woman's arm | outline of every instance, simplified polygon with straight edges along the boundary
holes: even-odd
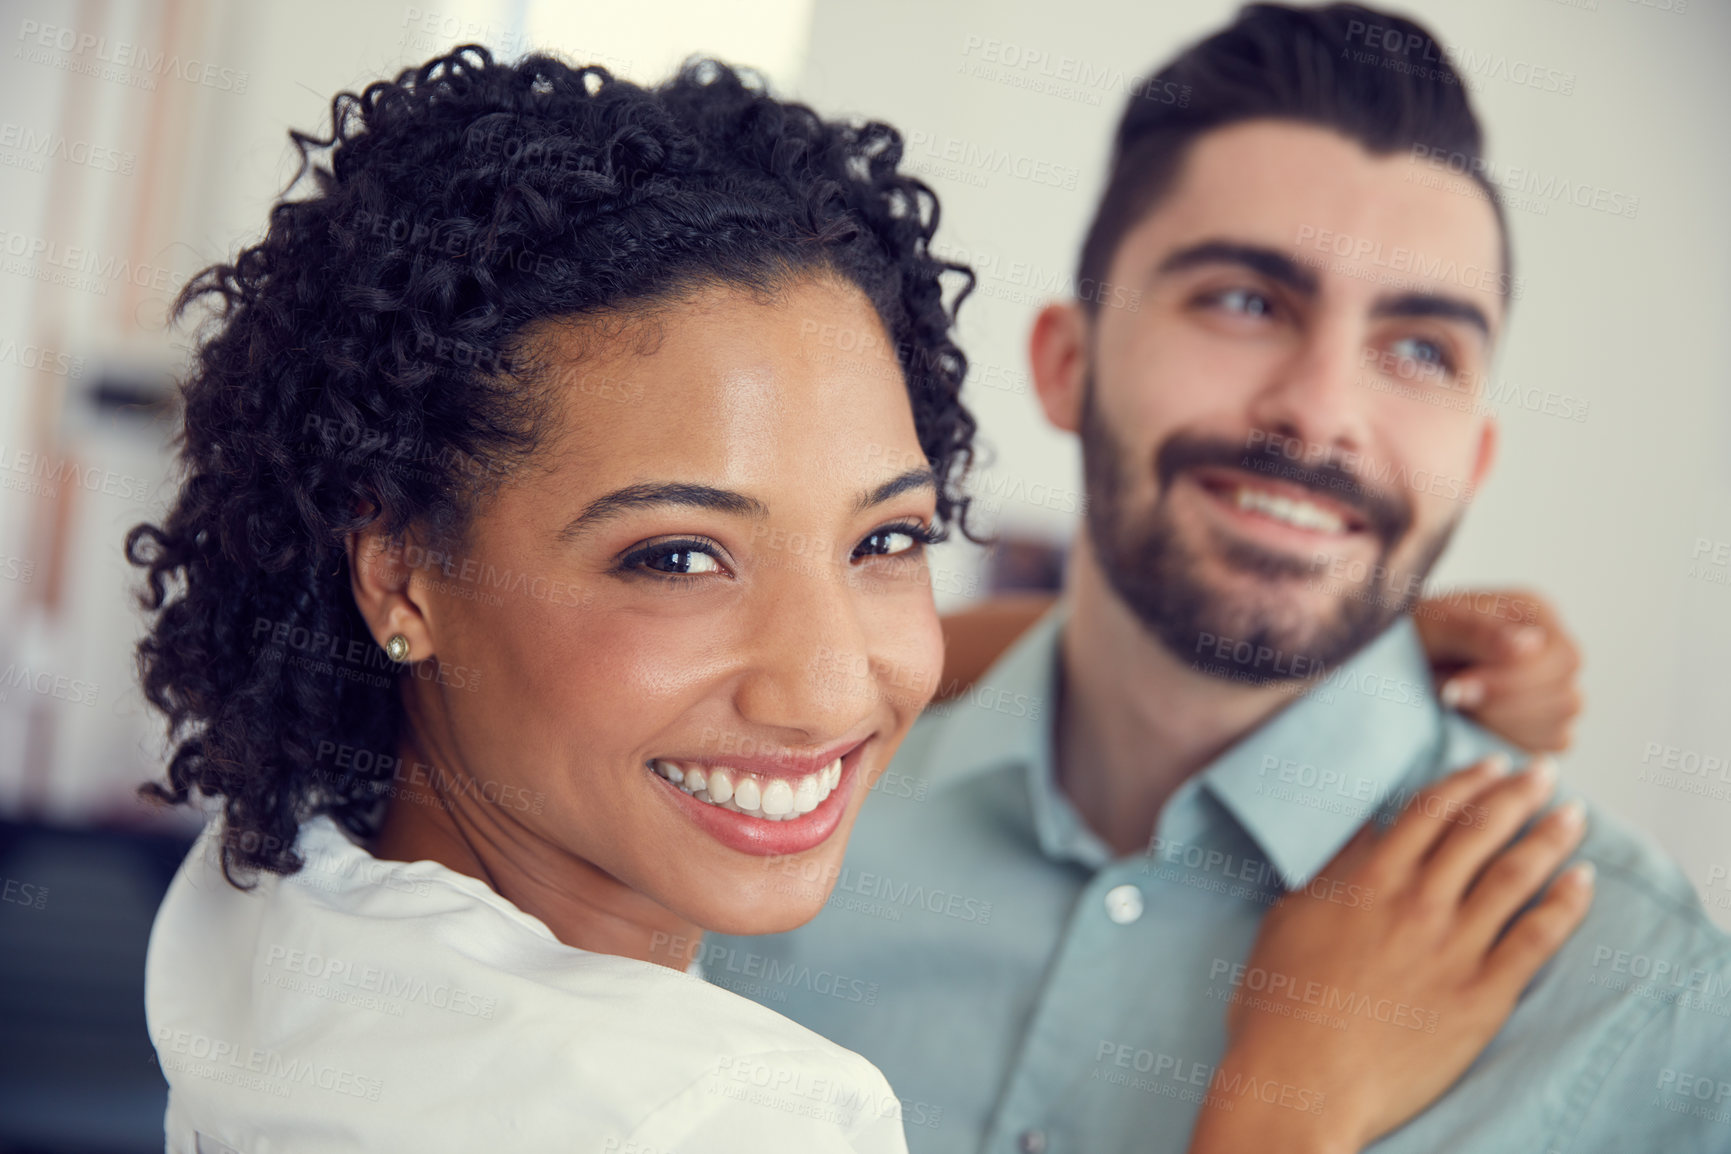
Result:
[[[1501,1028],[1525,985],[1580,924],[1591,902],[1592,868],[1584,863],[1563,872],[1535,905],[1515,917],[1580,842],[1585,827],[1577,803],[1554,809],[1510,846],[1507,841],[1546,803],[1554,787],[1555,770],[1547,758],[1525,773],[1508,775],[1506,758],[1493,758],[1455,774],[1416,798],[1385,835],[1368,823],[1309,885],[1284,897],[1266,916],[1228,1014],[1228,1050],[1212,1081],[1189,1148],[1191,1154],[1216,1154],[1252,1150],[1269,1154],[1334,1154],[1357,1151],[1420,1112],[1448,1088]],[[1322,1022],[1277,1011],[1306,1004],[1273,991],[1329,991],[1355,1002],[1394,1008],[1389,1014],[1343,1014]],[[1289,1091],[1274,1099],[1239,1089],[1273,1084]]]
[[[1420,602],[1412,611],[1444,701],[1517,746],[1534,753],[1563,751],[1569,746],[1574,722],[1583,708],[1578,683],[1580,653],[1553,605],[1527,591],[1474,590]],[[1009,646],[1055,602],[1050,594],[1015,594],[992,598],[943,618],[947,654],[936,701],[955,697],[974,684]]]
[[[958,696],[977,682],[997,660],[1057,599],[1047,593],[1020,593],[995,596],[943,617],[941,621],[945,642],[944,665],[934,704]]]

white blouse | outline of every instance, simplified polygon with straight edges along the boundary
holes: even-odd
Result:
[[[574,948],[481,882],[429,861],[406,863],[376,859],[327,817],[304,824],[296,847],[308,864],[289,878],[263,873],[250,893],[234,889],[220,873],[216,820],[210,822],[173,881],[153,927],[146,966],[146,1010],[153,1043],[170,1089],[166,1125],[169,1154],[300,1151],[592,1151],[610,1154],[905,1152],[898,1102],[881,1073],[866,1059],[743,997],[663,966]]]

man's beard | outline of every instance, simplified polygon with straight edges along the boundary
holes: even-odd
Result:
[[[1150,516],[1133,524],[1124,504],[1130,485],[1127,454],[1099,415],[1093,381],[1085,386],[1081,430],[1087,493],[1086,517],[1095,558],[1115,593],[1169,652],[1209,675],[1251,685],[1313,677],[1342,663],[1412,608],[1419,586],[1446,546],[1458,517],[1435,532],[1408,567],[1394,574],[1388,559],[1409,532],[1413,518],[1411,503],[1399,490],[1373,487],[1332,460],[1316,463],[1289,460],[1270,445],[1177,433],[1160,445],[1154,464],[1160,492]],[[1175,475],[1200,465],[1258,473],[1312,489],[1355,511],[1380,543],[1378,557],[1362,583],[1343,582],[1332,612],[1306,610],[1301,597],[1281,596],[1282,583],[1331,584],[1324,564],[1216,534],[1216,559],[1235,572],[1258,578],[1266,591],[1241,596],[1207,583],[1204,560],[1184,538],[1167,505]]]

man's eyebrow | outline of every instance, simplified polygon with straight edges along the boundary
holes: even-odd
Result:
[[[1432,318],[1463,321],[1478,329],[1488,341],[1491,336],[1490,321],[1486,314],[1476,303],[1463,298],[1425,293],[1407,293],[1395,297],[1379,299],[1371,308],[1372,317]]]
[[[1228,264],[1246,268],[1304,295],[1314,295],[1317,288],[1317,278],[1314,272],[1287,254],[1271,247],[1220,240],[1208,240],[1173,251],[1160,264],[1155,271],[1156,276],[1212,264]]]
[[[855,512],[863,512],[875,506],[886,502],[906,492],[922,489],[936,490],[938,486],[936,476],[930,468],[913,468],[879,485],[861,496],[856,503]]]
[[[759,518],[766,516],[769,511],[760,501],[733,491],[700,484],[671,482],[631,484],[595,499],[558,533],[558,540],[569,541],[591,526],[630,511],[652,506],[667,505]]]

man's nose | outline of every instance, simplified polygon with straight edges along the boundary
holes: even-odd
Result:
[[[1272,367],[1267,381],[1252,399],[1250,416],[1253,426],[1268,434],[1303,441],[1306,457],[1315,459],[1335,454],[1363,454],[1369,442],[1368,391],[1364,385],[1359,353],[1364,344],[1358,326],[1343,319],[1313,326],[1286,359]]]

